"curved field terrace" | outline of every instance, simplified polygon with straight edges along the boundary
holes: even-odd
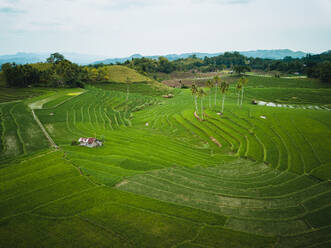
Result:
[[[214,88],[204,88],[207,95],[199,97],[195,109],[195,98],[190,89],[173,89],[150,82],[131,83],[129,88],[123,83],[95,84],[84,89],[32,91],[30,98],[1,94],[0,115],[0,247],[176,247],[180,248],[215,247],[329,247],[331,243],[331,134],[330,89],[303,78],[274,78],[249,76],[242,105],[238,103],[239,96],[234,84],[230,83],[222,113],[222,93]],[[104,142],[102,147],[93,148],[71,145],[81,137],[95,137]],[[252,99],[282,107],[271,107],[266,104],[252,104]],[[45,134],[56,144],[54,149]],[[173,94],[172,98],[161,97],[169,93]]]

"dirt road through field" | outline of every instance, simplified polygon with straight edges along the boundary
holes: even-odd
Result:
[[[30,107],[33,115],[33,117],[38,124],[41,129],[46,137],[49,141],[52,147],[56,148],[57,150],[58,148],[58,147],[53,140],[46,130],[42,123],[41,123],[39,119],[36,115],[33,108],[32,109],[30,105]]]

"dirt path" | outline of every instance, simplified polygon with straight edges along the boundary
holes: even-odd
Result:
[[[41,129],[46,137],[49,141],[52,147],[54,147],[54,148],[58,149],[58,147],[53,140],[46,130],[45,128],[36,115],[33,108],[31,108],[31,109],[33,116],[33,117],[38,124]]]

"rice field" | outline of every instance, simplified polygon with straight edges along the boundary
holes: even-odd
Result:
[[[75,89],[70,92],[64,91],[17,102],[7,102],[0,105],[1,134],[0,159],[0,247],[223,247],[329,247],[331,239],[331,181],[331,114],[328,108],[330,89],[310,85],[308,79],[280,79],[255,77],[247,90],[243,106],[237,106],[237,94],[232,86],[228,94],[223,115],[219,116],[221,99],[219,94],[217,105],[206,96],[203,100],[205,108],[205,121],[199,121],[194,115],[194,102],[189,89],[172,91],[175,97],[170,99],[162,98],[165,88],[153,87],[149,84],[131,84],[129,94],[125,85],[117,84],[88,86],[83,93]],[[80,137],[96,137],[104,141],[104,146],[93,149],[70,145]],[[42,124],[60,149],[49,149],[49,143],[31,114],[31,105]],[[249,103],[254,99],[292,104],[294,108],[258,106]],[[268,86],[260,87],[263,83],[280,90],[269,90]],[[310,109],[310,105],[322,107]],[[316,93],[308,94],[309,90]]]

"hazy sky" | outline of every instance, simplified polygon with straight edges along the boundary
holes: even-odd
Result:
[[[7,54],[19,52],[73,52],[100,55],[108,57],[122,57],[137,53],[148,55],[191,52],[219,52],[223,51],[288,48],[294,50],[300,50],[308,52],[320,52],[331,49],[331,0],[0,0],[0,54]]]

